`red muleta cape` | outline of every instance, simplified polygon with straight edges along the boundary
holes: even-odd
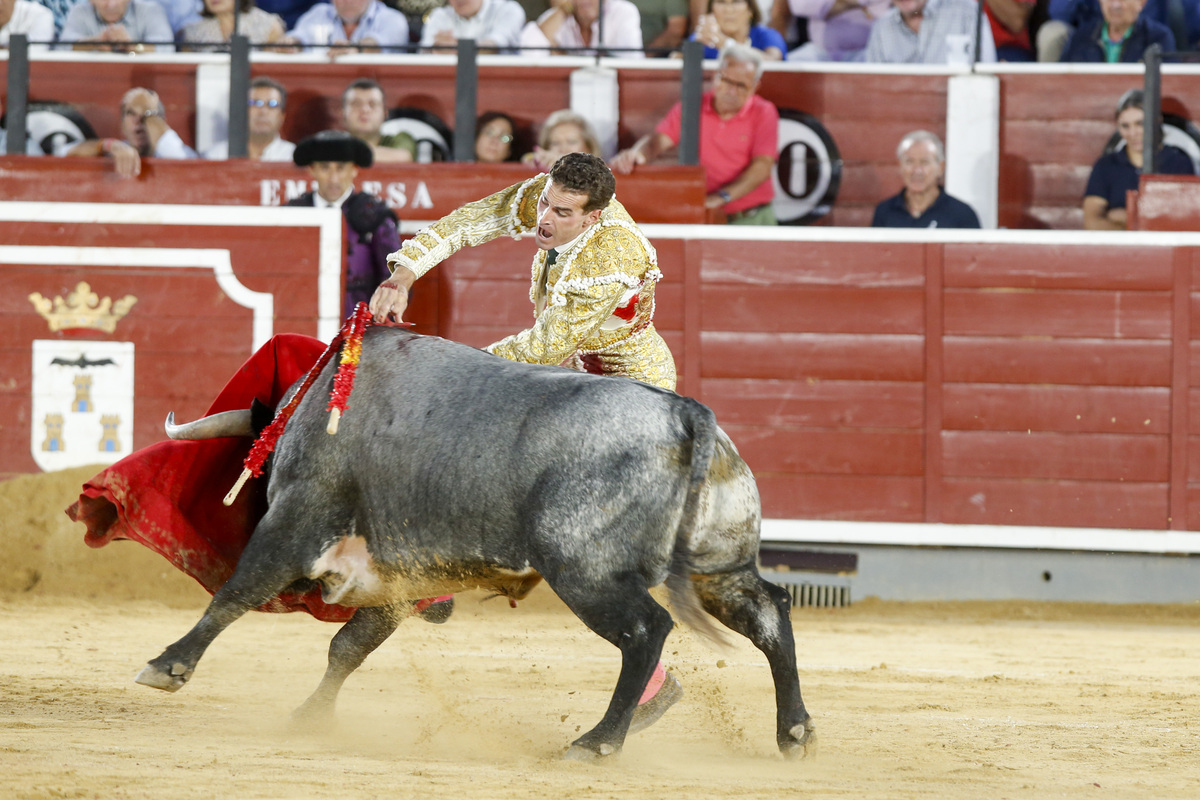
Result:
[[[238,477],[253,441],[248,438],[224,437],[197,441],[163,441],[133,453],[85,482],[80,499],[66,510],[68,517],[86,524],[85,543],[97,549],[118,538],[139,542],[168,559],[173,565],[195,579],[212,595],[231,575],[255,527],[266,510],[266,478],[250,479],[230,507],[221,502]],[[273,337],[240,368],[208,409],[207,414],[249,407],[254,398],[274,408],[290,385],[305,375],[325,351],[325,342],[298,334],[284,334]],[[303,610],[324,621],[347,621],[356,609],[323,602],[318,588],[303,594],[281,594],[258,610],[277,612]]]

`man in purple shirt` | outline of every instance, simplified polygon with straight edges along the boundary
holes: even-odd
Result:
[[[390,276],[386,257],[400,247],[396,216],[382,201],[372,195],[354,191],[353,183],[359,168],[369,167],[373,162],[372,150],[365,142],[343,131],[327,130],[302,140],[294,151],[293,160],[296,165],[307,167],[317,183],[318,188],[290,201],[287,205],[341,209],[347,224],[345,292],[343,314],[348,316],[359,301],[369,301],[376,287]]]

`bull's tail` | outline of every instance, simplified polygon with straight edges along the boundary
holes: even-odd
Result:
[[[689,398],[685,398],[684,424],[691,434],[691,452],[689,480],[682,515],[675,539],[666,585],[673,607],[680,620],[712,640],[724,644],[727,640],[702,607],[692,582],[692,548],[693,536],[700,522],[701,496],[716,450],[718,428],[714,413],[706,406]]]

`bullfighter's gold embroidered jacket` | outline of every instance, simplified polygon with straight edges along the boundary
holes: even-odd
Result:
[[[558,249],[557,261],[548,267],[546,253],[540,250],[533,259],[530,297],[534,304],[534,326],[488,346],[488,351],[514,361],[567,365],[594,372],[623,375],[674,390],[677,372],[669,350],[652,323],[655,283],[661,278],[655,250],[622,205],[614,198],[598,219],[576,239]],[[481,244],[504,235],[516,236],[536,229],[538,201],[549,176],[543,174],[458,209],[417,234],[387,259],[391,269],[400,264],[420,276],[461,248]]]

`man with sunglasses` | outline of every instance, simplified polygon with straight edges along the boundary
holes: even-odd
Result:
[[[775,195],[771,175],[777,158],[779,114],[774,105],[756,94],[763,67],[763,57],[760,51],[746,45],[730,44],[722,50],[713,88],[703,94],[701,102],[699,159],[706,172],[706,208],[721,209],[730,224],[755,225],[777,225],[771,204]],[[678,144],[681,133],[681,104],[677,103],[651,134],[645,136],[632,147],[617,154],[610,162],[616,174],[629,174],[638,165],[651,162]]]
[[[248,120],[249,134],[247,144],[247,157],[252,160],[267,161],[291,161],[296,144],[282,139],[280,133],[285,119],[287,91],[280,83],[269,77],[261,76],[251,80],[248,96]],[[223,160],[228,158],[228,140],[214,145],[203,154],[206,159]]]

